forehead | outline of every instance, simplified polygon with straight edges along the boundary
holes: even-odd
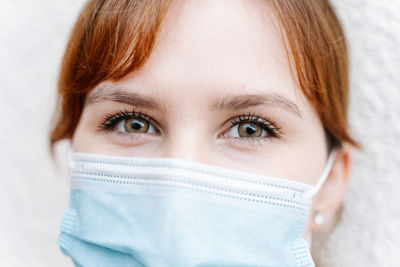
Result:
[[[187,93],[190,87],[191,94],[198,92],[203,95],[211,95],[229,93],[253,93],[263,91],[272,91],[280,93],[293,99],[297,99],[284,45],[278,27],[278,23],[271,9],[265,1],[225,0],[188,0],[184,1],[174,1],[165,17],[153,51],[148,61],[138,72],[128,76],[127,82],[138,83],[149,91],[154,90],[163,95],[173,96],[175,92],[180,95]]]

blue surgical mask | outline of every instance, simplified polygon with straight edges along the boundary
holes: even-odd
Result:
[[[70,205],[63,218],[59,240],[59,244],[63,252],[72,258],[76,266],[95,267],[129,266],[172,267],[213,266],[315,266],[303,236],[309,215],[312,197],[319,189],[327,177],[334,158],[331,154],[324,172],[316,186],[287,179],[258,175],[179,159],[159,158],[132,158],[78,153],[74,153],[71,163],[72,178],[71,183]]]

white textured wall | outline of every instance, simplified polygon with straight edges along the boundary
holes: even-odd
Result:
[[[56,243],[59,223],[68,201],[68,179],[55,169],[46,150],[50,114],[54,107],[56,80],[59,64],[69,31],[83,2],[82,0],[55,1],[47,0],[2,0],[0,8],[0,123],[0,266],[73,266],[60,252]],[[400,266],[400,94],[400,0],[334,0],[347,33],[351,52],[352,68],[351,123],[353,132],[363,145],[363,151],[354,153],[354,171],[344,207],[341,221],[327,238],[327,234],[317,236],[313,244],[313,252],[322,267],[367,266]],[[59,154],[63,154],[64,145],[58,147]]]
[[[0,0],[0,7],[0,202],[0,266],[25,266],[40,267],[55,266],[59,267],[72,266],[70,260],[63,256],[56,243],[60,221],[68,202],[68,180],[59,173],[53,165],[47,150],[50,115],[54,109],[56,81],[59,65],[69,32],[83,2],[82,0],[55,1],[49,0]]]

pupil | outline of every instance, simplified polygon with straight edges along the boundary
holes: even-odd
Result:
[[[255,133],[256,132],[256,128],[255,130],[256,126],[253,124],[248,124],[246,128],[246,133],[249,135],[251,135]]]
[[[143,124],[137,121],[133,121],[132,124],[132,128],[136,130],[139,130],[142,126],[143,128]]]

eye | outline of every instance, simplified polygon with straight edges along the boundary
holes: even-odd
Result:
[[[120,132],[133,133],[148,133],[155,134],[156,132],[155,128],[152,126],[150,122],[144,119],[140,118],[136,118],[132,117],[134,118],[129,118],[123,119],[119,122],[117,123],[116,127]]]
[[[268,134],[266,130],[264,130],[262,126],[256,124],[251,122],[243,122],[232,126],[228,131],[227,134],[228,136],[237,137],[244,137],[248,138],[255,137],[263,137],[267,134]]]
[[[262,119],[258,116],[249,114],[250,115],[240,116],[235,118],[230,121],[232,125],[229,130],[225,132],[224,137],[228,137],[248,139],[259,139],[272,138],[276,137],[277,138],[281,137],[281,134],[278,128],[271,123],[267,120]]]
[[[129,134],[158,134],[157,128],[153,126],[152,122],[153,120],[149,117],[144,114],[135,112],[130,112],[126,111],[118,112],[113,114],[109,114],[105,116],[105,122],[100,125],[100,128],[108,131]]]

